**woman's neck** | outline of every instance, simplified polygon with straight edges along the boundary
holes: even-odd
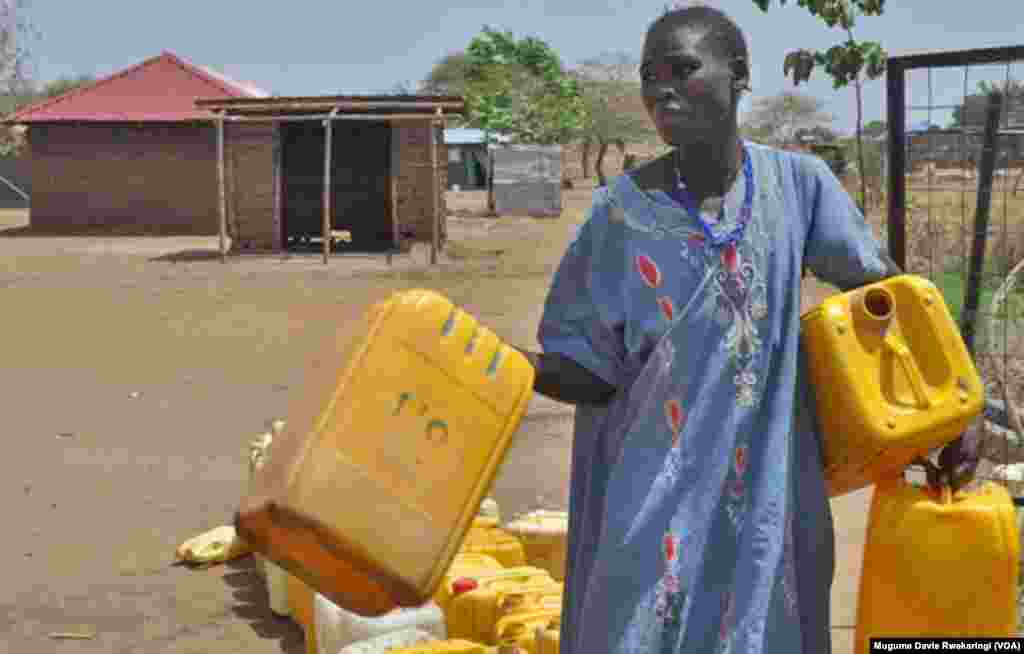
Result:
[[[675,149],[674,160],[678,172],[691,194],[700,199],[725,195],[738,173],[742,159],[741,142],[737,134],[733,133],[729,137],[714,143],[689,144]]]

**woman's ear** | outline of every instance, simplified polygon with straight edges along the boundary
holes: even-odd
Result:
[[[750,91],[750,72],[749,65],[745,57],[737,57],[731,62],[731,67],[733,79],[733,87],[737,92]]]

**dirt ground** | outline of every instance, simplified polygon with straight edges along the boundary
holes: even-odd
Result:
[[[53,238],[0,235],[0,326],[0,394],[8,454],[0,459],[0,485],[10,526],[0,544],[5,573],[0,589],[1,629],[12,653],[303,652],[301,632],[290,621],[272,616],[251,559],[198,571],[171,565],[174,548],[186,538],[230,521],[246,481],[246,445],[272,418],[283,417],[289,398],[302,391],[303,372],[341,328],[350,330],[367,303],[397,288],[423,286],[441,290],[513,344],[535,347],[535,331],[550,275],[588,203],[590,187],[567,192],[561,219],[456,217],[449,222],[450,249],[433,270],[422,247],[388,265],[380,257],[338,256],[325,266],[318,257],[233,257],[224,265],[216,256],[217,238]],[[565,507],[572,414],[568,407],[536,398],[492,491],[506,515],[535,507]],[[841,542],[855,547],[864,497],[849,500],[850,522],[836,508]],[[481,194],[460,193],[449,198],[452,209],[469,210],[483,202]],[[0,229],[22,227],[27,216],[15,211],[0,216]],[[92,639],[61,641],[50,637],[52,632],[88,632]],[[806,302],[815,304],[822,289],[811,289]],[[853,624],[851,615],[840,615],[836,623]],[[849,582],[835,592],[850,594]]]

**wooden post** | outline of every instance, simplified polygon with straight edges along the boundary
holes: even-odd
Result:
[[[332,125],[334,116],[339,112],[336,108],[331,111],[329,116],[323,123],[325,127],[325,142],[323,204],[323,259],[324,265],[328,263],[331,244],[331,178]]]
[[[401,237],[399,227],[397,206],[398,202],[397,188],[400,152],[399,148],[400,144],[399,140],[400,136],[399,128],[389,123],[389,178],[390,216],[393,238],[393,249],[399,249]],[[387,261],[390,265],[391,259],[390,254]]]
[[[434,266],[437,262],[440,238],[439,232],[440,228],[440,181],[438,172],[437,145],[437,127],[439,120],[431,119],[430,124],[430,150],[432,174],[432,182],[433,190],[432,194],[433,204],[432,238],[430,263]],[[436,112],[439,117],[442,112],[440,106]]]
[[[224,120],[223,111],[218,115],[217,126],[217,145],[218,167],[219,197],[219,245],[222,263],[226,263],[227,254],[226,237],[226,200],[225,181],[224,142]]]

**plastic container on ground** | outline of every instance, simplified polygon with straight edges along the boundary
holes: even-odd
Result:
[[[479,568],[468,570],[456,571],[446,577],[439,596],[434,599],[442,609],[447,618],[450,614],[452,600],[456,595],[476,589],[502,579],[538,582],[553,582],[554,580],[546,570],[530,566],[519,566],[512,568]],[[452,626],[448,624],[449,632]]]
[[[447,637],[444,614],[433,601],[417,608],[399,609],[379,617],[364,617],[339,607],[321,594],[316,594],[314,601],[314,621],[320,654],[336,654],[341,648],[364,640],[406,629],[417,629],[431,634],[438,640],[443,640]]]
[[[441,295],[424,289],[398,292],[372,308],[353,339],[345,329],[306,376],[307,382],[288,413],[284,432],[274,439],[274,454],[255,476],[253,487],[235,516],[237,531],[260,552],[345,609],[367,616],[380,616],[399,606],[417,607],[431,599],[475,517],[532,396],[533,370],[526,358]]]
[[[538,510],[520,517],[505,526],[506,531],[516,535],[522,543],[527,564],[547,569],[556,580],[564,580],[565,574],[567,548],[568,512],[560,511]]]
[[[537,628],[535,638],[536,648],[534,654],[559,654],[560,646],[560,630],[561,622],[560,617],[551,619],[546,625]]]
[[[513,534],[498,526],[496,518],[477,517],[463,540],[460,552],[488,554],[497,560],[505,567],[512,567],[526,565],[525,551],[522,542]]]
[[[899,473],[916,458],[958,437],[981,412],[985,390],[969,352],[938,288],[923,276],[903,275],[828,298],[819,307],[802,316],[801,330],[822,431],[826,480],[830,496],[845,494]]]
[[[535,654],[537,645],[537,630],[547,626],[554,619],[560,617],[560,610],[552,609],[542,609],[540,610],[528,610],[512,613],[498,620],[493,635],[493,642],[506,646],[516,646],[531,654]]]
[[[505,569],[496,559],[487,555],[475,553],[461,553],[457,554],[434,595],[433,600],[444,612],[447,608],[448,603],[453,593],[452,584],[456,579],[467,576],[471,577],[481,571]]]
[[[471,591],[456,595],[451,599],[446,615],[450,636],[488,644],[499,644],[493,640],[494,628],[500,619],[513,613],[539,609],[561,609],[564,585],[554,580],[525,576],[521,578],[502,578],[482,581]]]
[[[855,652],[868,652],[870,637],[932,637],[1015,636],[1018,624],[1017,614],[1020,542],[1013,502],[1004,487],[986,481],[977,490],[938,493],[914,486],[900,477],[876,483],[869,516],[858,600]]]
[[[447,639],[449,640],[430,642],[399,649],[392,650],[387,654],[517,654],[507,650],[503,652],[499,648],[459,639]]]
[[[255,559],[257,564],[256,569],[265,582],[268,595],[268,603],[272,612],[283,617],[289,616],[291,612],[287,596],[287,579],[288,573],[256,552]],[[271,423],[270,430],[249,443],[249,478],[248,482],[251,489],[256,472],[261,469],[270,456],[274,434],[280,434],[284,426],[284,421],[276,420]]]
[[[305,639],[305,648],[306,654],[319,654],[316,633],[314,591],[300,579],[292,575],[286,575],[287,593],[290,615],[295,622],[302,628]]]
[[[337,651],[328,651],[321,648],[321,654],[384,654],[398,649],[411,647],[437,641],[437,637],[429,632],[413,628],[411,629],[403,629],[351,644]]]

